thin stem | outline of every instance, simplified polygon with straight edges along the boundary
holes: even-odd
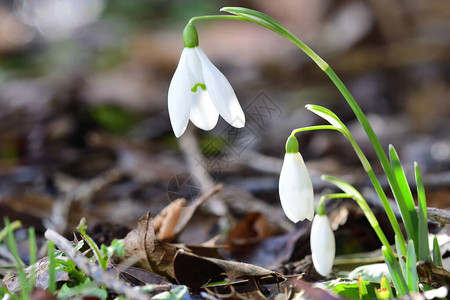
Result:
[[[331,125],[319,125],[317,126],[311,126],[299,128],[295,129],[292,131],[290,136],[294,136],[296,133],[309,131],[320,130],[340,130],[336,127]]]
[[[215,20],[219,19],[232,20],[240,20],[244,21],[245,20],[243,17],[230,15],[207,15],[203,16],[198,16],[194,17],[189,20],[188,24],[191,24],[196,21],[201,20]]]
[[[326,129],[333,130],[337,130],[341,132],[346,138],[350,143],[356,153],[362,164],[371,181],[373,186],[379,197],[385,210],[394,232],[398,237],[401,254],[405,256],[407,252],[406,245],[401,229],[394,213],[390,205],[387,197],[380,183],[373,170],[371,165],[367,159],[365,155],[353,137],[343,123],[341,129],[332,125],[324,125],[312,126],[295,129],[292,131],[291,136],[297,133],[302,132],[316,130],[322,130]]]
[[[220,15],[195,17],[190,20],[190,23],[196,20],[215,19],[230,19],[247,21],[265,27],[282,36],[293,43],[312,59],[329,77],[341,93],[351,108],[366,132],[373,146],[387,177],[395,198],[399,200],[402,195],[386,154],[366,117],[352,95],[337,75],[327,63],[309,47],[280,24],[265,14],[256,11],[243,8],[227,7],[220,10],[235,14],[234,16],[224,16]],[[361,160],[375,189],[379,196],[383,206],[387,214],[395,233],[397,234],[401,245],[402,252],[406,254],[406,247],[403,235],[401,231],[392,209],[389,204],[386,196],[371,168],[367,168],[366,159],[359,147],[353,139],[349,139]],[[315,130],[320,129],[317,127],[312,127],[308,130]],[[330,130],[335,128],[326,128]]]
[[[353,196],[345,193],[333,193],[335,194],[330,194],[322,196],[319,200],[318,205],[324,204],[324,202],[325,200],[334,199],[353,198]]]
[[[271,26],[267,26],[263,23],[259,23],[256,19],[249,19],[247,18],[243,20],[251,22],[265,27],[284,37],[293,43],[312,59],[330,78],[341,93],[353,111],[366,132],[375,150],[387,177],[395,198],[398,200],[401,195],[400,190],[394,176],[387,157],[369,122],[354,98],[337,75],[325,61],[310,48],[280,24],[275,21]],[[390,221],[394,231],[398,236],[402,253],[406,254],[406,247],[403,235],[394,213],[380,184],[371,167],[367,169],[367,165],[370,165],[362,151],[351,135],[347,137],[352,145],[366,170],[367,173],[380,199]]]

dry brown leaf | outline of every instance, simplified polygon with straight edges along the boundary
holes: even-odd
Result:
[[[179,221],[185,205],[187,201],[183,198],[179,198],[172,202],[167,206],[155,217],[154,222],[154,230],[158,238],[162,241],[172,241],[175,237],[176,233],[175,232],[176,227]]]
[[[232,282],[236,279],[247,279],[256,280],[268,276],[272,276],[281,282],[282,280],[279,274],[270,270],[254,265],[238,262],[199,256],[182,250],[179,250],[176,255],[173,263],[176,279],[179,284],[185,285],[193,289],[198,289],[210,282],[223,280],[226,277],[228,281]]]
[[[231,244],[243,244],[252,243],[274,235],[280,232],[279,228],[276,228],[269,223],[267,221],[263,214],[256,212],[251,212],[246,215],[245,218],[232,229],[229,231],[227,238],[227,242]]]
[[[153,221],[149,212],[139,219],[137,227],[127,234],[124,241],[125,245],[125,259],[131,259],[136,261],[135,266],[168,278],[175,278],[173,267],[173,260],[177,250],[175,246],[169,244],[161,241],[156,237],[153,226]]]

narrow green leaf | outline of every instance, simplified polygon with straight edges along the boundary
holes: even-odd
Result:
[[[368,295],[368,291],[365,284],[364,283],[361,276],[359,274],[358,279],[359,298],[362,299],[363,299]]]
[[[20,221],[17,220],[9,224],[8,228],[5,223],[5,228],[3,228],[0,232],[0,242],[7,236],[8,232],[8,230],[12,230],[13,231],[21,227],[22,225]]]
[[[405,276],[406,272],[406,264],[401,253],[400,242],[397,235],[395,235],[395,242],[396,248],[399,264],[400,265],[403,276]]]
[[[429,235],[428,227],[427,210],[425,191],[422,179],[420,170],[417,162],[414,162],[415,174],[415,178],[417,187],[418,203],[418,260],[423,261],[431,261],[428,235]]]
[[[418,244],[417,238],[418,236],[417,232],[418,224],[417,215],[414,202],[411,191],[404,172],[402,167],[397,153],[395,149],[392,145],[389,145],[389,154],[391,166],[393,172],[396,180],[400,189],[400,197],[396,197],[396,200],[401,213],[402,218],[407,232],[408,238],[413,240],[417,246]]]
[[[36,243],[35,232],[34,228],[30,227],[28,230],[29,240],[29,257],[31,269],[29,277],[29,290],[32,291],[34,287],[35,283],[36,275],[36,267],[35,267],[37,252],[36,247]]]
[[[407,294],[409,291],[407,285],[403,276],[402,276],[400,268],[398,263],[395,258],[389,250],[384,246],[382,246],[382,250],[385,260],[386,263],[389,269],[392,280],[398,296],[402,296]]]
[[[254,10],[246,8],[240,7],[224,7],[219,10],[224,11],[242,17],[246,19],[246,21],[254,23],[260,25],[269,29],[281,35],[287,30],[284,27],[272,18],[264,13]]]
[[[324,107],[317,105],[308,104],[305,107],[312,112],[326,120],[332,125],[341,130],[345,130],[348,131],[347,128],[335,113],[330,110]]]
[[[410,240],[408,244],[407,251],[407,255],[406,266],[407,270],[406,275],[406,279],[408,287],[409,290],[413,292],[418,292],[418,285],[419,279],[418,279],[416,263],[417,263],[414,244],[413,240]]]
[[[388,291],[387,292],[387,299],[392,298],[394,297],[393,293],[392,288],[388,279],[384,276],[383,276],[380,281],[380,289]]]
[[[436,236],[435,235],[433,242],[433,262],[436,266],[441,267],[443,266],[442,261],[442,257],[439,244]]]
[[[55,250],[55,246],[53,242],[52,241],[48,241],[47,248],[47,255],[49,262],[48,269],[49,281],[48,290],[53,293],[56,291],[56,267]]]
[[[29,286],[24,269],[25,265],[21,259],[18,250],[17,245],[11,225],[8,218],[4,219],[5,228],[7,228],[7,243],[10,253],[13,255],[15,262],[19,279],[20,289],[20,299],[27,299],[29,292],[28,290]]]

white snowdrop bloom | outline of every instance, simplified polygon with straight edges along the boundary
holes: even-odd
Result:
[[[312,225],[310,239],[310,243],[313,263],[316,270],[319,274],[325,277],[330,274],[334,262],[335,254],[335,240],[333,232],[330,225],[329,220],[326,214],[320,215],[322,214],[317,213],[314,218]]]
[[[180,137],[184,132],[188,124],[189,119],[193,122],[195,126],[204,130],[211,130],[217,124],[219,113],[228,123],[237,128],[242,128],[245,124],[245,118],[244,113],[230,84],[223,74],[214,66],[202,50],[198,46],[198,38],[196,29],[192,24],[188,24],[183,33],[183,39],[185,47],[183,51],[177,68],[170,84],[168,94],[168,105],[170,120],[176,137]]]
[[[314,215],[314,199],[312,183],[309,174],[302,157],[298,150],[298,143],[295,137],[291,136],[288,140],[286,148],[286,152],[279,180],[279,194],[282,207],[286,215],[292,222],[296,223],[305,219],[312,220]]]

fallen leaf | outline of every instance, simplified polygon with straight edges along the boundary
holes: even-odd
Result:
[[[186,199],[180,198],[172,202],[167,206],[155,217],[154,222],[154,230],[158,238],[163,241],[172,241],[175,237],[175,230],[178,223],[184,207],[186,203]]]
[[[240,262],[230,261],[219,259],[203,257],[187,252],[183,250],[179,250],[176,255],[174,261],[174,265],[175,276],[178,283],[189,287],[194,290],[199,289],[206,284],[212,282],[225,280],[228,282],[232,282],[237,279],[242,279],[257,280],[263,277],[271,276],[282,282],[281,275],[272,271],[261,267]]]
[[[137,227],[127,234],[124,240],[125,248],[125,254],[124,259],[130,259],[136,261],[135,266],[149,271],[170,279],[175,278],[173,266],[173,262],[177,249],[176,247],[167,243],[160,241],[156,236],[153,227],[153,223],[150,212],[149,212],[139,219]]]

